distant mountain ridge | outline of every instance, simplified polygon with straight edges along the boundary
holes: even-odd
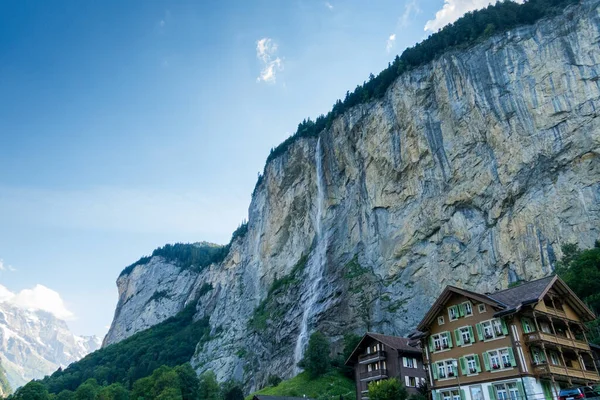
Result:
[[[60,367],[65,367],[75,361],[79,360],[87,354],[99,348],[101,344],[100,338],[93,336],[77,336],[70,332],[66,322],[45,311],[21,308],[6,302],[0,302],[0,367],[5,371],[8,382],[13,390],[33,379],[38,379],[52,373]],[[2,386],[0,378],[0,391]]]

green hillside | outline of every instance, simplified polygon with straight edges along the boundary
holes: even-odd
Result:
[[[336,370],[314,379],[310,379],[308,372],[304,372],[291,379],[283,381],[276,386],[273,386],[262,389],[246,397],[246,400],[251,400],[253,396],[257,394],[278,396],[307,397],[312,399],[325,400],[339,400],[340,394],[345,399],[352,399],[355,395],[355,385],[353,381]]]
[[[58,393],[64,390],[75,390],[83,383],[91,378],[95,379],[98,383],[104,386],[115,383],[119,383],[130,389],[136,380],[149,376],[158,368],[162,366],[173,367],[187,363],[192,357],[198,343],[209,339],[210,326],[207,317],[194,322],[195,304],[192,304],[178,314],[151,328],[140,332],[122,341],[94,352],[63,370],[59,370],[40,381],[50,393]]]

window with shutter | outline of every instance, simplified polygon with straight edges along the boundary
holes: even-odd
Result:
[[[448,308],[449,321],[453,321],[457,319],[458,319],[459,315],[458,307],[456,306],[452,306]]]

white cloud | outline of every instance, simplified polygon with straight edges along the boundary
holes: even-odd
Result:
[[[421,13],[421,9],[419,8],[417,0],[409,0],[405,5],[404,11],[402,15],[399,20],[399,27],[403,28],[407,27],[410,23],[412,17],[417,14]]]
[[[276,74],[283,70],[283,60],[276,55],[278,48],[277,44],[270,38],[265,37],[256,42],[256,55],[262,64],[262,68],[259,76],[256,80],[259,82],[276,83]]]
[[[12,293],[5,287],[0,284],[0,302],[6,302],[20,308],[32,310],[40,310],[48,312],[60,319],[67,320],[73,320],[74,314],[68,310],[59,293],[42,285],[38,284],[33,289],[24,289],[17,293]]]
[[[10,265],[4,263],[4,262],[1,258],[0,261],[0,272],[4,271],[8,271],[12,272],[16,271],[16,269]]]
[[[396,34],[391,34],[388,39],[387,42],[386,47],[386,51],[389,53],[392,49],[395,43],[396,38]]]
[[[444,0],[444,4],[442,8],[436,12],[434,19],[427,21],[424,30],[427,31],[436,32],[446,25],[452,23],[469,11],[472,11],[484,8],[491,4],[495,4],[497,0]],[[522,3],[522,0],[515,0],[519,3]]]
[[[325,2],[325,6],[330,10],[333,10],[334,6],[330,3],[329,2]]]

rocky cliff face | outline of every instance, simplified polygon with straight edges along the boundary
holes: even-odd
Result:
[[[11,388],[16,389],[32,379],[39,379],[54,372],[60,367],[65,367],[100,347],[100,340],[96,337],[79,337],[72,334],[69,330],[65,322],[44,311],[23,309],[4,302],[0,304],[0,371],[5,371]]]
[[[286,153],[269,163],[249,207],[248,233],[234,241],[225,260],[199,273],[190,273],[156,258],[119,279],[120,301],[106,344],[117,341],[172,315],[190,301],[196,301],[198,318],[208,313],[215,336],[198,350],[192,361],[199,372],[212,368],[220,379],[243,379],[251,390],[263,384],[269,374],[292,376],[311,330],[319,329],[338,342],[343,332],[371,330],[402,335],[414,328],[444,285],[451,284],[486,292],[505,287],[513,280],[537,278],[551,273],[562,243],[575,242],[588,247],[599,237],[600,217],[600,0],[587,0],[559,17],[498,35],[466,50],[450,52],[431,63],[400,76],[382,100],[355,107],[338,119],[316,139],[298,139]],[[214,289],[200,295],[196,288],[208,281]],[[151,299],[158,290],[168,295]]]

